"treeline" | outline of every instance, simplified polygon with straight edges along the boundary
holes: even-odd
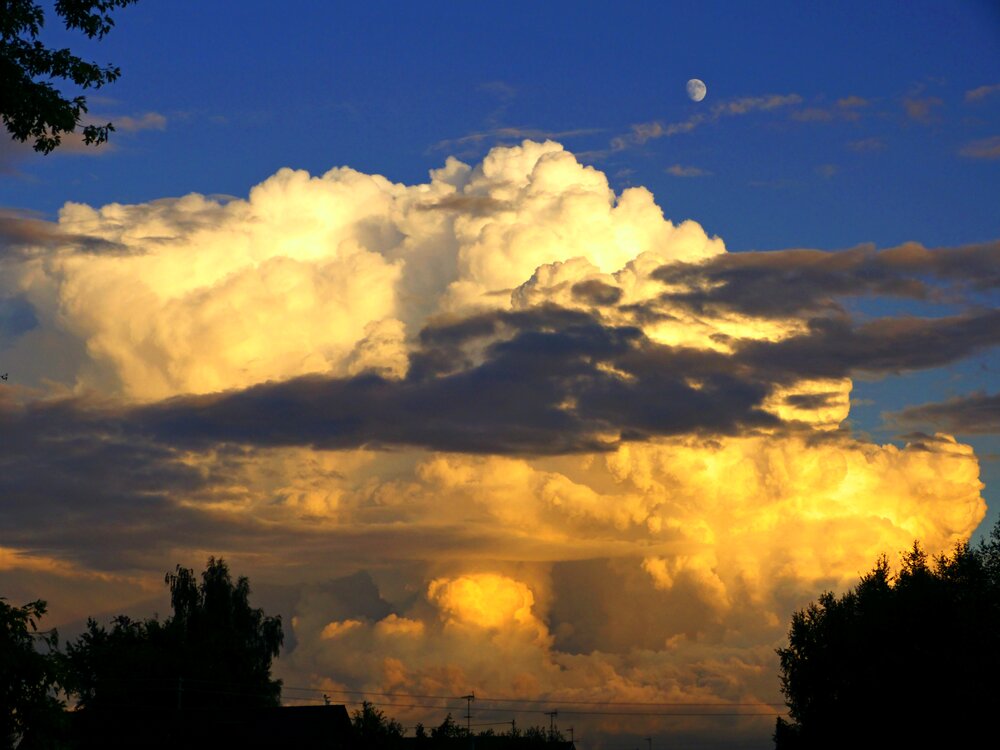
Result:
[[[274,707],[280,705],[281,682],[270,678],[271,665],[284,640],[280,616],[270,617],[249,604],[250,586],[245,576],[233,581],[225,560],[210,558],[199,582],[192,570],[178,567],[164,579],[170,590],[173,615],[164,620],[115,617],[108,628],[89,618],[85,632],[60,652],[57,631],[38,629],[47,604],[39,600],[17,608],[0,599],[0,748],[56,748],[65,746],[68,737],[82,735],[106,739],[138,733],[161,738],[177,730],[174,715]],[[68,713],[60,694],[76,704],[76,712]]]
[[[786,647],[778,650],[781,668],[781,683],[792,721],[778,719],[774,738],[778,750],[816,749],[852,747],[945,748],[977,745],[994,733],[994,714],[1000,703],[1000,521],[980,545],[958,544],[951,553],[931,558],[916,544],[904,557],[899,573],[893,573],[884,555],[856,587],[839,597],[829,592],[793,617]]]

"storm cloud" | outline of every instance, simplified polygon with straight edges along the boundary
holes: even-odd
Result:
[[[644,187],[612,192],[604,175],[555,144],[526,142],[493,150],[475,166],[450,158],[421,185],[405,185],[340,166],[319,177],[285,168],[252,189],[245,200],[190,195],[133,205],[65,205],[56,224],[14,217],[6,223],[0,294],[0,357],[10,376],[0,396],[0,585],[51,600],[63,621],[147,600],[167,569],[220,554],[278,598],[293,637],[277,668],[288,684],[342,690],[616,700],[767,704],[777,698],[774,651],[792,611],[823,589],[850,585],[879,552],[906,549],[916,537],[934,554],[968,537],[984,516],[978,458],[947,433],[898,445],[876,443],[849,428],[853,380],[952,365],[998,344],[998,245],[732,253],[694,221],[670,222]],[[973,422],[975,394],[936,415],[942,427]],[[935,416],[929,406],[899,416],[907,424]],[[767,107],[746,101],[718,117]],[[623,616],[628,601],[647,602],[646,611]]]

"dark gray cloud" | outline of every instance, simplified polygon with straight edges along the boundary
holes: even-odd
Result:
[[[430,202],[416,205],[419,211],[451,211],[469,214],[475,216],[487,216],[505,210],[512,210],[513,204],[508,201],[503,201],[487,195],[473,195],[455,194]]]
[[[804,378],[839,378],[861,373],[880,375],[952,363],[1000,341],[1000,311],[990,310],[939,318],[885,318],[856,325],[843,316],[811,318],[804,333],[779,341],[737,341],[731,353],[657,344],[635,327],[610,325],[593,315],[549,306],[521,312],[492,312],[425,328],[408,377],[398,381],[371,375],[348,378],[309,376],[228,393],[178,398],[130,411],[122,417],[127,428],[176,446],[203,448],[214,444],[307,445],[329,449],[360,446],[403,445],[448,451],[517,454],[552,454],[609,449],[621,441],[687,433],[729,434],[781,424],[761,407],[776,386],[792,384]],[[485,339],[489,343],[479,349],[467,345]]]
[[[972,291],[988,291],[1000,288],[1000,241],[952,248],[928,249],[914,242],[883,250],[865,246],[842,251],[790,250],[723,254],[697,264],[680,263],[663,266],[653,274],[666,284],[682,286],[686,289],[664,293],[664,298],[672,304],[680,304],[699,312],[725,310],[760,316],[781,317],[797,316],[805,313],[842,310],[838,297],[879,295],[920,300],[946,301]]]
[[[0,259],[9,255],[22,256],[33,251],[48,250],[61,246],[71,246],[79,251],[91,253],[124,253],[123,246],[105,239],[65,232],[58,224],[41,219],[34,215],[20,211],[0,208]]]
[[[172,449],[149,441],[125,440],[112,422],[96,419],[93,413],[74,400],[25,408],[0,407],[0,526],[0,545],[38,550],[75,547],[88,556],[88,563],[100,569],[110,562],[104,556],[121,547],[118,537],[127,537],[131,548],[154,546],[168,527],[185,524],[184,513],[175,513],[168,495],[173,490],[190,490],[203,480],[174,460]]]
[[[617,304],[623,295],[622,289],[595,279],[575,283],[571,289],[575,298],[592,306],[609,306]]]
[[[370,374],[347,378],[312,375],[231,392],[181,397],[139,407],[101,407],[74,400],[34,406],[28,430],[30,455],[53,454],[58,465],[46,482],[72,481],[75,450],[83,451],[88,467],[130,465],[124,476],[111,478],[154,504],[157,490],[203,480],[172,460],[172,451],[230,446],[311,446],[324,449],[401,446],[470,453],[551,454],[612,449],[621,441],[682,434],[726,435],[782,427],[779,419],[762,408],[774,389],[807,378],[841,378],[863,373],[877,375],[947,365],[1000,342],[1000,310],[989,309],[936,318],[881,318],[857,324],[842,313],[809,318],[802,333],[778,341],[730,340],[731,352],[665,345],[652,341],[637,327],[609,323],[602,315],[548,305],[517,311],[497,311],[437,322],[423,329],[407,378],[396,380]],[[581,291],[611,302],[615,288],[602,286]],[[796,406],[821,406],[830,396],[816,393]],[[143,465],[167,474],[143,475]],[[845,258],[848,268],[859,263],[853,254]],[[892,262],[915,262],[909,254]],[[74,430],[87,436],[73,443]],[[115,496],[114,482],[108,485],[109,498]]]
[[[809,320],[807,333],[776,342],[752,341],[738,344],[733,366],[738,370],[748,370],[763,381],[789,383],[801,378],[839,378],[859,374],[884,375],[948,365],[1000,342],[1000,310],[985,310],[938,318],[903,317],[878,319],[858,325],[843,317],[817,317]]]
[[[236,393],[174,399],[128,413],[129,427],[176,445],[200,447],[224,441],[260,445],[308,445],[330,449],[365,445],[408,445],[448,451],[520,454],[551,454],[612,448],[620,435],[632,438],[695,431],[730,433],[776,421],[758,408],[768,389],[763,385],[742,382],[722,371],[720,358],[693,350],[674,353],[652,343],[636,328],[608,326],[585,314],[553,307],[521,313],[492,313],[426,330],[409,377],[398,382],[373,375],[344,379],[315,376],[261,385]],[[513,334],[486,347],[484,360],[474,364],[465,359],[462,344],[508,328]],[[698,384],[689,381],[693,372],[698,374]]]
[[[929,427],[939,431],[957,435],[982,434],[1000,434],[1000,393],[990,394],[980,391],[970,394],[956,397],[943,402],[927,403],[884,414],[883,418],[891,425],[911,427]]]
[[[696,433],[708,438],[760,430],[801,430],[803,425],[785,424],[762,408],[776,388],[807,378],[836,378],[864,373],[877,375],[949,364],[1000,342],[1000,309],[980,309],[938,318],[885,318],[856,323],[841,312],[808,318],[802,333],[779,341],[729,340],[730,352],[664,345],[649,339],[638,327],[610,323],[604,314],[547,306],[516,311],[496,311],[436,322],[422,330],[407,378],[389,379],[371,374],[342,378],[314,375],[218,394],[179,397],[140,407],[76,398],[19,405],[0,399],[0,545],[41,552],[59,550],[98,569],[162,560],[178,549],[247,549],[258,543],[276,544],[276,530],[248,514],[213,515],[199,499],[226,500],[223,489],[260,447],[307,446],[326,449],[411,447],[468,453],[534,455],[609,450],[622,442]],[[996,432],[998,396],[979,395],[906,410],[895,416],[900,424],[932,423],[952,432]],[[575,293],[613,305],[615,287],[590,285]],[[828,404],[831,394],[792,396],[792,404],[808,409]],[[213,451],[212,463],[195,467],[185,460],[185,451]],[[327,542],[300,537],[295,543],[304,549]]]

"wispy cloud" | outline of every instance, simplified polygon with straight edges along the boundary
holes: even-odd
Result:
[[[791,112],[792,119],[802,122],[831,122],[836,120],[845,121],[856,121],[861,119],[861,110],[871,105],[870,100],[854,95],[840,98],[832,105],[824,106],[812,106]]]
[[[1000,83],[985,85],[966,91],[964,97],[965,103],[977,102],[995,94],[1000,93]]]
[[[738,116],[760,111],[768,111],[801,103],[803,98],[796,93],[783,95],[773,94],[757,97],[744,97],[714,104],[706,114],[696,114],[683,121],[672,123],[657,121],[633,124],[630,133],[613,138],[611,142],[611,150],[618,151],[634,146],[642,145],[651,140],[690,132],[704,124],[715,122],[725,117]]]
[[[837,99],[837,106],[843,109],[855,109],[869,106],[871,102],[867,99],[856,95],[852,95]]]
[[[560,131],[550,131],[534,128],[509,126],[494,128],[469,134],[461,137],[439,141],[431,146],[429,151],[435,151],[459,148],[470,145],[477,145],[485,143],[494,144],[500,142],[507,142],[525,139],[544,140],[555,140],[596,134],[603,131],[598,128],[582,128]]]
[[[880,137],[870,137],[847,142],[847,149],[860,153],[871,153],[881,151],[886,148],[886,143],[884,139]]]
[[[711,172],[702,168],[694,166],[686,166],[678,164],[674,164],[665,169],[666,173],[676,177],[697,177],[712,176]]]
[[[911,97],[907,97],[902,100],[902,104],[907,117],[911,120],[919,123],[926,124],[933,122],[935,115],[935,109],[944,105],[943,99],[931,96],[922,98]]]
[[[137,132],[145,130],[165,130],[167,123],[167,118],[162,114],[155,112],[148,112],[138,116],[123,116],[112,119],[116,128],[125,132]]]
[[[927,403],[883,414],[883,418],[891,425],[928,428],[956,435],[985,434],[1000,434],[1000,393],[990,394],[980,391],[970,394],[953,398],[943,402]]]
[[[994,136],[970,142],[962,147],[959,152],[961,156],[974,159],[987,160],[993,160],[1000,159],[1000,136]]]

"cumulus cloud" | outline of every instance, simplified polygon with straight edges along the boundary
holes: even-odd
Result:
[[[643,187],[614,193],[605,176],[551,141],[495,148],[475,166],[450,158],[422,184],[404,185],[342,166],[318,177],[285,168],[236,200],[193,195],[134,205],[64,206],[57,223],[6,215],[0,289],[0,358],[18,365],[18,385],[0,390],[0,434],[5,435],[0,489],[0,586],[31,579],[55,602],[76,570],[104,572],[114,580],[84,576],[92,602],[120,603],[124,580],[142,580],[145,598],[167,568],[222,553],[279,604],[292,636],[277,669],[289,684],[340,690],[512,698],[766,704],[778,699],[774,650],[792,612],[823,589],[850,585],[880,552],[906,549],[916,537],[933,553],[968,537],[984,515],[978,461],[970,448],[944,433],[900,445],[874,443],[846,429],[853,378],[945,365],[998,343],[998,244],[732,253],[694,221],[670,222]],[[934,314],[856,317],[850,300],[882,298],[919,302]],[[729,102],[717,117],[789,105],[778,98]]]
[[[636,188],[615,196],[602,173],[581,165],[558,144],[525,142],[522,146],[495,149],[475,170],[451,158],[426,184],[408,187],[341,167],[319,178],[285,169],[252,190],[248,200],[219,201],[196,195],[131,206],[112,204],[98,210],[70,203],[60,212],[59,231],[124,248],[117,258],[54,253],[22,266],[4,279],[4,293],[25,296],[59,317],[53,324],[84,344],[94,367],[58,374],[78,389],[94,388],[146,401],[186,392],[204,393],[312,373],[347,373],[361,361],[373,369],[394,372],[401,368],[401,337],[414,337],[429,315],[497,307],[542,264],[584,256],[604,272],[613,272],[646,251],[691,260],[723,251],[723,244],[692,224],[677,226],[666,220],[646,189]]]

